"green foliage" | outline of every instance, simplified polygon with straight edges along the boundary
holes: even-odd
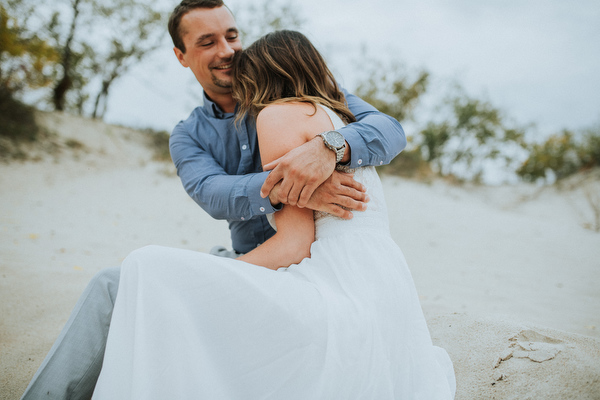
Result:
[[[34,140],[39,132],[39,128],[36,123],[33,108],[22,103],[19,99],[19,95],[26,89],[36,89],[48,85],[51,78],[46,70],[53,65],[58,58],[57,52],[36,34],[27,31],[24,27],[27,19],[32,13],[32,9],[23,9],[18,14],[15,6],[20,2],[10,1],[5,5],[0,5],[0,137],[14,141],[29,141]],[[7,150],[5,141],[0,147],[0,156],[5,157]]]
[[[36,34],[28,31],[25,27],[26,22],[32,11],[31,9],[16,10],[14,5],[20,2],[9,1],[6,6],[0,4],[0,85],[3,91],[7,91],[12,96],[16,96],[25,89],[34,89],[48,85],[51,78],[47,71],[48,67],[52,67],[58,59],[58,55],[54,48]]]
[[[529,157],[516,172],[526,181],[536,181],[540,179],[547,179],[550,171],[554,174],[555,178],[559,180],[581,171],[600,166],[600,127],[583,131],[580,135],[568,130],[564,130],[559,134],[552,135],[544,143],[536,143],[529,145]]]
[[[40,130],[36,123],[33,107],[24,104],[14,98],[10,92],[0,89],[0,138],[5,138],[14,141],[31,141],[35,140]],[[4,156],[2,147],[0,145],[0,156]]]
[[[46,78],[46,84],[50,83],[52,87],[45,100],[46,104],[57,110],[73,111],[82,114],[87,109],[93,109],[93,116],[102,116],[104,109],[101,105],[106,99],[113,82],[129,70],[132,66],[158,47],[165,32],[166,11],[161,12],[157,6],[148,0],[71,0],[58,2],[46,0],[9,0],[13,15],[28,15],[19,26],[24,34],[40,39],[48,48],[52,49],[54,57],[52,64],[46,63],[42,69]],[[34,67],[38,64],[28,63]]]
[[[361,66],[361,71],[366,77],[357,87],[355,94],[382,112],[401,122],[413,119],[415,110],[427,89],[429,82],[429,73],[424,70],[418,71],[415,76],[410,77],[403,66],[397,62],[385,63],[381,61],[371,62]],[[405,150],[388,165],[380,168],[383,173],[408,177],[414,176],[423,177],[431,175],[430,165],[418,147],[412,146],[412,148]],[[372,61],[372,58],[363,53],[363,59]]]
[[[428,122],[425,128],[420,131],[420,144],[419,148],[425,159],[428,162],[440,159],[443,154],[443,149],[445,145],[451,137],[451,125],[446,121],[440,123]]]
[[[516,168],[515,164],[523,153],[525,129],[507,125],[500,111],[488,102],[471,97],[460,91],[445,101],[439,114],[447,117],[438,122],[429,121],[424,128],[417,135],[415,140],[417,148],[421,149],[425,159],[433,164],[438,172],[442,175],[452,175],[462,179],[479,181],[483,178],[486,168],[492,163],[498,168],[508,170]]]
[[[583,134],[582,142],[579,148],[578,156],[580,160],[581,169],[587,170],[596,167],[600,167],[600,125],[596,126],[596,127],[585,130]]]
[[[157,12],[152,5],[145,4],[132,0],[113,0],[109,2],[105,1],[98,8],[99,12],[111,25],[110,34],[106,39],[109,44],[107,52],[98,53],[92,63],[91,68],[96,71],[101,81],[99,90],[96,95],[92,114],[93,118],[102,117],[106,108],[106,101],[113,82],[128,71],[132,66],[138,63],[147,55],[159,47],[162,37],[166,34],[165,25],[166,13]],[[135,14],[137,18],[130,17]]]
[[[422,179],[427,179],[434,175],[429,162],[424,159],[421,151],[417,148],[414,148],[405,150],[398,156],[393,159],[389,165],[378,167],[379,170],[386,174],[391,175]]]
[[[374,62],[378,67],[367,71],[368,78],[357,86],[356,95],[360,97],[372,105],[380,111],[391,116],[401,122],[408,119],[412,119],[415,108],[418,104],[421,95],[426,92],[429,81],[429,74],[426,70],[419,71],[416,78],[412,80],[408,77],[404,69],[399,63],[393,63],[382,70],[381,65],[385,64],[381,62]]]
[[[142,131],[147,135],[149,148],[150,147],[154,154],[154,159],[158,161],[171,161],[169,146],[170,133],[164,131],[157,131],[149,128]]]

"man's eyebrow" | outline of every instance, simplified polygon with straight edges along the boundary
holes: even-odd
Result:
[[[233,27],[231,29],[230,27],[227,31],[227,33],[237,33],[235,34],[239,33],[237,28]]]

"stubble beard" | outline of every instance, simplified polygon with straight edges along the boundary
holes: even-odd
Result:
[[[214,74],[210,74],[212,75],[212,81],[215,86],[226,89],[231,89],[232,87],[232,82],[231,78],[228,80],[221,79],[217,78]],[[233,62],[234,57],[232,55],[232,57],[228,59],[224,59],[219,61],[218,65],[222,65],[224,63],[229,63]]]
[[[213,75],[212,77],[212,81],[214,85],[221,88],[230,89],[232,88],[232,84],[231,80],[226,80],[220,79]]]

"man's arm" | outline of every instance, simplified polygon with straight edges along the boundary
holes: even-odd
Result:
[[[185,189],[192,199],[204,209],[212,217],[216,219],[241,220],[248,220],[258,215],[263,215],[274,212],[279,209],[272,206],[269,200],[260,197],[259,192],[269,172],[254,173],[243,175],[229,175],[205,148],[187,133],[183,124],[179,124],[174,130],[170,138],[170,150],[172,159]]]
[[[404,131],[399,122],[393,118],[380,112],[374,107],[358,97],[343,90],[350,110],[358,120],[338,130],[344,137],[350,148],[350,161],[348,165],[352,168],[363,166],[375,166],[386,165],[404,149],[407,143]]]

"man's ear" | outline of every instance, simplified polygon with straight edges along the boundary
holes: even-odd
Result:
[[[188,68],[189,66],[185,59],[185,55],[179,48],[175,47],[173,49],[176,56],[178,60],[183,67]]]

